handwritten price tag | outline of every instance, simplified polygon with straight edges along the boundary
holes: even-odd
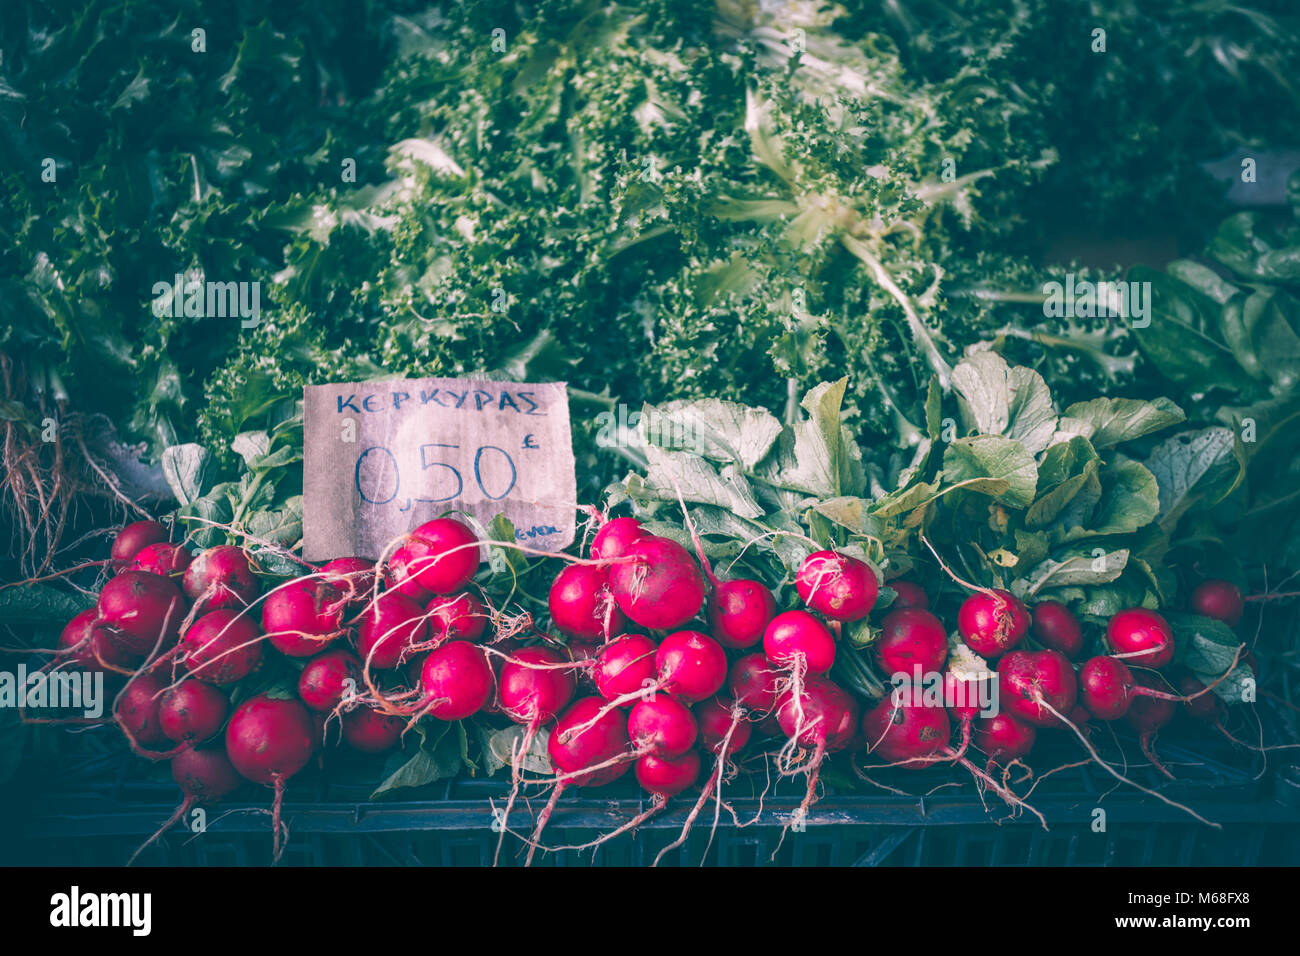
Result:
[[[486,524],[502,512],[514,523],[517,538],[537,548],[559,551],[575,537],[576,485],[567,393],[564,383],[537,384],[446,379],[416,379],[309,386],[304,389],[304,496],[303,549],[306,560],[321,561],[349,554],[376,559],[391,539],[447,511],[462,509]]]

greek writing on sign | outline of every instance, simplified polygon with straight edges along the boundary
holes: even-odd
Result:
[[[485,525],[502,512],[514,523],[517,540],[544,550],[562,550],[575,536],[576,485],[566,385],[444,379],[414,379],[307,386],[304,390],[304,489],[303,550],[306,560],[320,561],[342,556],[378,557],[390,540],[449,510],[467,511]]]

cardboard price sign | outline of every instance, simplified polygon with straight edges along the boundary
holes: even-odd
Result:
[[[321,561],[342,556],[378,557],[390,540],[449,510],[464,510],[485,525],[502,512],[514,523],[517,539],[539,549],[561,551],[575,537],[576,483],[567,393],[564,383],[537,384],[432,378],[307,386],[304,390],[304,465],[303,552],[306,560]]]

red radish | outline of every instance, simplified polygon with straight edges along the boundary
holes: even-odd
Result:
[[[857,702],[851,695],[829,679],[814,675],[805,680],[802,696],[798,701],[790,690],[778,696],[776,715],[782,732],[803,747],[824,748],[828,753],[843,749],[852,741],[856,730],[859,711]]]
[[[606,522],[595,535],[590,550],[591,557],[596,560],[608,561],[623,555],[632,544],[644,535],[641,525],[635,518],[623,517]]]
[[[338,648],[329,650],[309,661],[299,675],[298,688],[299,697],[307,707],[316,712],[329,712],[335,710],[344,700],[358,696],[362,685],[362,666],[360,660],[349,650]]]
[[[1156,769],[1169,779],[1175,779],[1173,774],[1165,767],[1154,751],[1154,739],[1159,730],[1171,721],[1177,711],[1176,697],[1161,691],[1156,687],[1154,678],[1144,675],[1138,677],[1138,694],[1132,700],[1124,717],[1126,721],[1139,735],[1139,744],[1144,754]]]
[[[904,608],[889,613],[882,622],[880,634],[873,646],[876,661],[886,675],[903,674],[913,676],[918,668],[921,675],[939,673],[947,659],[948,649],[947,633],[941,621],[928,611],[917,608]]]
[[[802,563],[796,575],[796,591],[807,606],[832,620],[844,622],[860,620],[869,614],[877,598],[879,587],[874,571],[864,562],[856,558],[831,551],[820,551],[809,555]]]
[[[186,569],[182,582],[182,587],[187,597],[207,610],[231,607],[244,609],[260,594],[261,587],[247,554],[243,549],[235,546],[221,545],[200,552]]]
[[[1194,719],[1208,723],[1219,723],[1223,717],[1225,706],[1220,698],[1212,693],[1206,693],[1206,685],[1189,670],[1183,669],[1175,677],[1175,687],[1183,699],[1183,709],[1186,714]]]
[[[657,644],[648,637],[638,634],[626,634],[611,641],[602,647],[593,667],[593,679],[600,696],[609,701],[624,698],[655,682]],[[629,700],[625,706],[630,706],[633,701]]]
[[[517,723],[539,727],[554,719],[573,699],[576,687],[572,672],[562,667],[566,660],[563,654],[542,644],[513,651],[511,660],[504,663],[500,669],[497,691],[501,712]]]
[[[548,605],[555,627],[569,637],[587,641],[605,640],[623,632],[628,622],[617,606],[609,585],[609,576],[606,568],[587,565],[569,565],[558,574],[549,590]]]
[[[701,766],[698,751],[690,750],[676,757],[667,757],[654,753],[646,753],[635,762],[634,771],[637,780],[643,789],[658,798],[667,798],[678,794],[688,789],[697,781]]]
[[[399,592],[389,591],[380,595],[363,613],[357,634],[357,648],[364,666],[385,670],[397,667],[407,649],[428,640],[428,623],[424,609],[413,599]]]
[[[523,734],[513,747],[511,756],[512,784],[502,819],[508,821],[522,780],[522,757],[529,753],[540,727],[554,719],[572,700],[577,689],[572,671],[561,667],[567,660],[559,651],[540,645],[512,651],[512,659],[501,665],[497,680],[497,704],[502,713],[525,727]],[[497,854],[498,859],[505,834],[504,827],[498,841]]]
[[[465,592],[452,596],[436,597],[426,606],[430,639],[438,643],[450,640],[478,641],[486,631],[488,623],[488,614],[481,601],[471,593]]]
[[[966,678],[960,677],[952,671],[944,673],[944,701],[951,717],[956,720],[961,730],[961,740],[956,754],[961,755],[965,753],[970,743],[973,721],[986,711],[986,704],[996,704],[996,675],[977,676]],[[993,686],[981,686],[985,682]]]
[[[609,573],[610,585],[619,609],[633,622],[643,627],[658,630],[669,630],[680,627],[698,614],[704,602],[706,587],[705,578],[693,557],[682,547],[670,539],[653,536],[643,536],[629,545],[620,557],[625,560],[612,565]]]
[[[145,571],[167,577],[174,577],[183,574],[193,560],[191,553],[182,546],[163,542],[159,542],[147,546],[137,553],[129,564],[129,570]]]
[[[1107,627],[1107,641],[1116,652],[1125,656],[1129,663],[1152,668],[1162,667],[1172,659],[1175,651],[1173,632],[1166,620],[1156,612],[1139,607],[1118,612],[1112,616]]]
[[[375,563],[368,559],[351,556],[336,558],[323,565],[320,570],[325,580],[336,586],[345,596],[351,607],[361,607],[371,598],[375,583]]]
[[[398,745],[406,722],[399,717],[383,714],[369,706],[359,706],[343,714],[341,731],[343,740],[355,750],[365,753],[381,753],[392,749]]]
[[[1083,637],[1081,625],[1077,618],[1064,604],[1056,601],[1044,601],[1035,605],[1032,610],[1031,632],[1034,638],[1047,649],[1058,651],[1073,661],[1083,648]]]
[[[86,671],[95,672],[108,672],[128,669],[135,659],[133,655],[124,652],[115,644],[110,633],[105,629],[96,625],[97,609],[89,609],[78,614],[64,627],[57,644],[57,648],[61,654],[67,654],[73,662]]]
[[[806,611],[793,610],[779,614],[770,622],[765,630],[763,641],[764,651],[769,661],[783,667],[793,668],[801,664],[807,674],[823,674],[829,671],[835,660],[835,640],[828,628],[818,619]]]
[[[847,748],[855,738],[859,717],[859,708],[855,699],[846,691],[825,677],[813,674],[780,695],[777,702],[776,715],[781,730],[789,740],[777,758],[777,766],[783,776],[806,773],[807,786],[804,798],[793,816],[802,821],[815,799],[821,766],[826,754]],[[794,755],[803,748],[814,751],[808,759],[796,764]]]
[[[679,701],[665,694],[658,694],[635,703],[628,716],[628,734],[635,751],[642,754],[651,753],[661,757],[670,758],[679,757],[694,747],[699,733],[698,723],[692,711]]]
[[[268,640],[275,648],[288,656],[307,657],[318,653],[344,633],[343,618],[346,602],[345,594],[332,584],[320,578],[303,578],[288,582],[267,596],[262,606],[262,625]]]
[[[409,567],[422,587],[436,595],[450,594],[463,590],[473,578],[480,565],[478,538],[468,526],[453,518],[441,518],[424,523],[411,532],[404,546],[413,560]]]
[[[770,590],[758,581],[743,579],[718,583],[708,601],[708,615],[712,636],[723,646],[729,648],[747,648],[760,641],[768,624],[776,614],[776,602]]]
[[[758,714],[770,714],[775,710],[779,691],[779,674],[764,655],[755,653],[740,658],[733,662],[728,673],[727,685],[730,695],[743,707]]]
[[[1024,722],[1043,727],[1058,725],[1072,710],[1077,700],[1077,680],[1069,659],[1057,651],[1046,650],[1037,652],[1014,651],[1004,656],[998,663],[999,697],[1003,708]]]
[[[1082,702],[1091,715],[1103,720],[1115,720],[1126,715],[1135,699],[1139,697],[1150,697],[1168,701],[1178,702],[1182,700],[1180,696],[1159,690],[1151,683],[1137,678],[1122,660],[1108,656],[1098,656],[1087,661],[1080,670],[1079,677]]]
[[[892,764],[913,768],[928,766],[948,758],[948,745],[951,729],[948,713],[943,707],[926,705],[917,700],[892,694],[885,697],[864,715],[862,729],[869,751]]]
[[[889,607],[890,611],[912,608],[928,610],[930,606],[929,598],[920,586],[910,581],[901,579],[888,582],[888,587],[895,591],[895,598]]]
[[[133,749],[154,747],[168,743],[168,739],[162,728],[159,713],[162,691],[167,685],[161,678],[148,674],[138,674],[129,681],[115,702],[114,711],[117,722],[133,745]],[[163,755],[142,754],[157,759]]]
[[[427,604],[434,596],[433,592],[422,585],[416,576],[416,572],[422,561],[423,546],[409,544],[398,547],[389,558],[385,567],[385,581],[390,591],[394,591],[412,599],[422,605]]]
[[[259,667],[263,656],[260,631],[253,619],[230,608],[223,608],[206,613],[187,629],[178,651],[184,665],[193,676],[217,685],[226,685],[238,682]]]
[[[127,863],[129,867],[146,848],[155,842],[178,821],[184,817],[196,803],[216,803],[239,788],[242,782],[222,747],[217,746],[203,749],[190,747],[183,749],[171,758],[170,766],[173,778],[184,794],[184,799],[174,812],[154,834],[137,849]]]
[[[976,653],[986,658],[994,658],[1012,649],[1022,640],[1029,627],[1029,617],[1022,602],[1005,589],[973,593],[962,603],[958,615],[958,630],[967,646]]]
[[[163,735],[177,743],[200,743],[213,737],[220,731],[229,712],[229,700],[224,693],[211,685],[195,679],[187,679],[163,694],[159,702],[158,717]]]
[[[156,649],[168,649],[176,642],[180,625],[186,613],[185,602],[178,588],[165,577],[142,571],[123,571],[105,584],[99,596],[97,623],[109,629],[111,642],[126,654],[143,657]]]
[[[547,804],[539,816],[534,831],[526,865],[530,865],[544,828],[564,790],[571,786],[602,786],[613,782],[626,773],[635,753],[630,750],[625,717],[616,710],[605,710],[605,703],[598,697],[586,697],[575,701],[558,719],[548,741],[548,753],[551,764],[559,773],[560,777],[555,784]]]
[[[113,567],[118,570],[125,569],[140,551],[149,545],[167,541],[169,536],[167,529],[157,521],[143,520],[125,525],[115,536],[110,553],[110,560]]]
[[[1034,726],[1019,720],[1006,712],[979,718],[973,722],[972,732],[974,745],[987,756],[990,763],[1005,764],[1027,755],[1035,745],[1037,732]]]
[[[281,855],[281,828],[280,815],[285,783],[306,766],[315,750],[315,725],[310,713],[299,701],[261,694],[248,699],[237,708],[227,724],[225,738],[227,754],[238,773],[245,778],[274,788],[272,815],[274,860]]]
[[[477,645],[464,641],[450,641],[431,651],[425,660],[421,676],[423,712],[431,714],[438,719],[448,721],[464,719],[481,710],[491,699],[494,687],[494,675],[483,650]]]
[[[710,637],[697,631],[684,630],[675,632],[666,637],[658,647],[655,658],[656,669],[662,689],[688,703],[694,703],[712,696],[721,688],[727,677],[727,660],[722,647]]]
[[[717,756],[721,756],[727,735],[731,733],[731,739],[726,748],[728,753],[739,753],[749,742],[752,732],[752,724],[742,716],[737,720],[736,710],[741,706],[734,700],[713,697],[696,705],[693,710],[699,727],[699,738],[703,747]]]
[[[1195,613],[1222,621],[1230,626],[1235,626],[1240,620],[1244,611],[1244,598],[1240,589],[1227,580],[1213,579],[1204,581],[1196,587],[1191,597],[1191,607]]]

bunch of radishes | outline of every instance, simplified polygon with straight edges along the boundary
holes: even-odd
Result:
[[[565,640],[491,607],[484,592],[472,590],[484,544],[462,521],[441,517],[406,534],[379,562],[342,557],[270,588],[244,549],[220,545],[193,556],[154,521],[127,525],[113,541],[111,577],[94,608],[70,621],[60,640],[61,660],[120,679],[113,715],[137,754],[170,762],[186,800],[164,829],[197,800],[219,801],[244,779],[275,788],[273,823],[278,856],[282,789],[330,736],[368,754],[396,748],[406,728],[426,717],[452,722],[480,714],[502,716],[521,727],[511,757],[514,779],[506,820],[521,785],[550,784],[553,790],[530,841],[530,861],[560,795],[570,786],[599,787],[632,772],[653,805],[617,833],[637,824],[707,776],[690,820],[727,778],[757,732],[776,738],[769,752],[780,775],[806,775],[807,791],[796,817],[809,810],[825,756],[846,749],[872,759],[856,769],[958,762],[1014,805],[1024,805],[987,770],[1025,758],[1042,728],[1071,729],[1091,752],[1084,730],[1089,719],[1130,721],[1157,767],[1149,741],[1181,702],[1195,716],[1217,720],[1222,704],[1189,672],[1161,673],[1174,655],[1173,632],[1159,613],[1138,607],[1113,615],[1105,632],[1111,653],[1074,665],[1084,645],[1081,623],[1064,605],[1049,600],[1029,608],[1005,590],[973,589],[955,616],[966,665],[974,654],[997,670],[953,667],[951,638],[924,591],[910,580],[890,581],[894,598],[871,645],[871,662],[884,677],[943,674],[945,702],[891,693],[865,703],[831,677],[843,626],[867,619],[878,601],[879,581],[871,564],[830,549],[810,554],[795,573],[794,589],[802,606],[781,611],[770,587],[755,579],[718,580],[697,543],[697,558],[672,539],[648,533],[634,517],[602,522],[585,559],[566,555],[546,600],[552,626]],[[1241,613],[1242,594],[1226,582],[1206,582],[1192,598],[1195,610],[1234,623]],[[525,756],[544,733],[552,774],[529,778],[521,772]],[[983,715],[970,681],[996,681],[1001,712]],[[297,680],[293,687],[262,681],[273,654]],[[966,757],[972,744],[988,757],[983,770]]]

